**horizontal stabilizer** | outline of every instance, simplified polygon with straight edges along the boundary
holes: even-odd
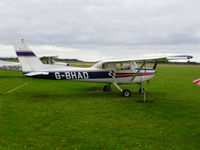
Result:
[[[24,74],[27,76],[31,76],[44,75],[49,75],[49,72],[32,72]]]

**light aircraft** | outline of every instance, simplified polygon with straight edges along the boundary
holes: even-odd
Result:
[[[127,84],[134,83],[140,85],[139,93],[144,93],[144,89],[142,86],[142,82],[150,80],[155,75],[157,63],[160,61],[174,60],[181,59],[190,59],[193,57],[186,55],[182,55],[167,57],[152,58],[144,59],[138,59],[116,60],[108,60],[100,61],[95,64],[91,67],[85,68],[77,67],[63,66],[43,64],[30,48],[28,47],[23,40],[14,42],[13,41],[13,45],[17,55],[22,67],[22,70],[25,76],[29,77],[45,79],[66,80],[71,80],[84,81],[95,82],[108,83],[103,87],[103,91],[108,92],[112,91],[110,85],[113,84],[120,91],[122,96],[129,97],[131,94],[130,90],[126,89],[121,89],[119,84]],[[149,68],[145,67],[146,63],[151,61],[155,62],[153,68]],[[135,62],[141,62],[140,68]]]

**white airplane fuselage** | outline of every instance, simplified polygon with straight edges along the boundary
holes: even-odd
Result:
[[[155,70],[150,68],[144,68],[137,72],[138,68],[137,68],[130,70],[117,70],[101,69],[93,67],[86,68],[72,67],[61,67],[50,65],[44,65],[44,66],[37,71],[36,69],[34,72],[32,70],[31,73],[37,72],[41,72],[41,74],[33,76],[29,74],[31,72],[29,71],[23,71],[24,75],[29,76],[35,78],[51,79],[56,80],[68,80],[87,81],[93,82],[112,83],[127,83],[125,84],[132,83],[140,83],[152,79],[155,74]]]

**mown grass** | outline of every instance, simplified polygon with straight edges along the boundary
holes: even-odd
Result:
[[[147,103],[143,103],[143,96],[136,93],[138,89],[137,85],[122,85],[123,88],[127,88],[133,90],[133,95],[129,98],[121,97],[119,91],[113,87],[111,93],[103,93],[101,90],[104,84],[84,82],[62,81],[45,80],[26,78],[20,72],[14,71],[0,71],[0,149],[33,149],[52,150],[56,149],[83,150],[97,149],[101,150],[128,149],[153,150],[157,149],[168,150],[185,150],[200,149],[200,87],[193,85],[192,80],[200,77],[200,66],[184,66],[170,65],[168,66],[158,66],[157,74],[153,80],[151,80],[149,84],[145,83],[147,99]],[[5,93],[18,86],[29,81],[29,84],[13,92],[6,94]]]

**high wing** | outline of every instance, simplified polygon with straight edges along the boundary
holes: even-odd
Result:
[[[98,68],[99,68],[103,65],[101,64],[110,63],[116,63],[131,62],[152,62],[152,61],[157,63],[158,62],[162,61],[175,60],[185,60],[183,59],[187,60],[193,58],[192,56],[188,55],[177,55],[175,56],[159,57],[144,58],[138,59],[129,59],[113,60],[106,60],[100,61],[94,65],[92,66]]]
[[[112,62],[114,63],[123,62],[138,61],[136,62],[142,61],[140,62],[147,61],[145,62],[155,61],[159,62],[160,61],[175,60],[181,60],[194,58],[192,56],[188,55],[177,55],[175,56],[160,57],[145,58],[137,59],[128,59],[114,60],[107,60],[103,61],[104,63],[108,62],[112,63]]]

